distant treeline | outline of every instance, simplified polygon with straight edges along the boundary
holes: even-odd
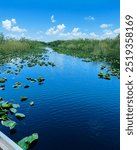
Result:
[[[87,39],[69,40],[61,40],[50,42],[49,41],[48,46],[53,48],[56,51],[60,53],[62,53],[79,57],[84,58],[91,58],[96,56],[97,57],[102,57],[114,59],[120,59],[120,36],[119,34],[116,38],[110,39],[104,39],[100,40],[94,39]]]

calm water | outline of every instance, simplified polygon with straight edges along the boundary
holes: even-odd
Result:
[[[22,106],[17,110],[27,115],[25,119],[20,121],[16,120],[18,124],[15,130],[11,132],[5,127],[0,126],[0,130],[1,130],[12,139],[16,141],[35,132],[39,133],[39,139],[35,146],[31,150],[119,150],[120,141],[119,136],[120,120],[119,122],[120,84],[120,80],[114,77],[109,81],[107,80],[99,79],[97,75],[100,71],[100,63],[93,62],[89,63],[82,62],[81,59],[56,53],[49,50],[48,54],[51,61],[55,62],[56,67],[44,67],[36,66],[31,68],[25,67],[18,76],[1,74],[1,76],[7,77],[8,81],[6,84],[6,91],[0,91],[0,96],[7,100],[11,100],[16,103],[18,103]],[[46,78],[46,81],[41,86],[36,83],[30,84],[30,81],[26,81],[26,77],[30,77],[37,78],[38,76],[42,76]],[[30,88],[26,89],[22,88],[17,89],[13,89],[12,86],[16,81],[19,81],[30,85]],[[22,95],[29,97],[28,101],[22,102],[20,100],[20,96]],[[34,107],[30,107],[29,104],[32,99],[35,103]],[[11,117],[15,120],[14,116]]]

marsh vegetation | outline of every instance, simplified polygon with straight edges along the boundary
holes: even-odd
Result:
[[[12,58],[21,57],[25,55],[28,55],[42,52],[43,50],[44,45],[45,47],[45,43],[43,42],[31,40],[24,38],[18,39],[18,40],[14,38],[6,37],[5,37],[3,33],[0,33],[0,63],[5,63],[6,61],[10,61]]]
[[[95,39],[87,39],[69,40],[61,40],[50,42],[48,43],[49,47],[52,47],[55,51],[66,54],[79,57],[82,58],[89,58],[93,60],[93,61],[99,59],[105,59],[109,60],[111,59],[115,59],[119,60],[120,58],[120,37],[119,34],[116,38],[112,39],[97,40]]]

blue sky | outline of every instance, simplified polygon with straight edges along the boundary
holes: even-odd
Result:
[[[98,39],[110,37],[112,38],[116,36],[119,32],[120,22],[120,4],[119,0],[62,0],[5,0],[0,2],[0,32],[3,32],[5,35],[18,38],[23,37],[45,41],[50,41],[60,39],[67,39],[88,38],[98,38]]]

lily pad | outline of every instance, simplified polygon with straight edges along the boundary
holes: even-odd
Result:
[[[41,77],[38,77],[37,80],[38,82],[42,82],[45,81],[45,78]]]
[[[27,65],[28,67],[32,67],[36,65],[37,64],[32,63],[28,63]]]
[[[32,100],[30,103],[30,106],[33,106],[34,104],[34,102]]]
[[[21,85],[21,82],[16,82],[16,85]]]
[[[16,89],[16,88],[20,88],[18,87],[20,86],[16,85],[11,86]]]
[[[7,110],[0,110],[0,116],[6,114],[7,112]]]
[[[11,86],[14,88],[19,88],[21,86],[21,82],[16,82],[15,85]]]
[[[18,111],[14,108],[10,108],[11,113],[16,113]]]
[[[36,79],[30,78],[25,78],[28,80],[32,83],[36,82]]]
[[[105,74],[103,73],[105,72],[101,72],[97,75],[101,78],[103,78]]]
[[[44,66],[45,64],[45,62],[38,62],[39,66]]]
[[[5,90],[5,88],[4,87],[0,87],[0,90]]]
[[[31,79],[30,82],[34,83],[35,81],[36,83],[36,79]]]
[[[101,65],[101,70],[105,69],[107,67],[105,65]]]
[[[4,83],[8,80],[5,78],[1,78],[0,81],[0,83]]]
[[[8,116],[7,114],[7,110],[0,110],[0,120],[7,120]]]
[[[106,74],[104,78],[108,80],[112,79],[111,78],[110,74]]]
[[[6,102],[4,102],[1,106],[2,108],[9,109],[12,107],[12,103]]]
[[[53,67],[56,65],[52,62],[48,62],[48,66],[49,65]]]
[[[2,125],[10,128],[10,130],[14,128],[16,126],[16,122],[11,120],[7,120],[5,121],[1,121],[1,123]]]
[[[1,86],[0,84],[0,88],[5,88],[5,85],[3,83]]]
[[[21,96],[21,100],[24,101],[28,99],[27,97],[23,96]]]
[[[19,108],[21,106],[18,104],[12,104],[12,107],[15,108]]]
[[[7,69],[6,74],[12,74],[12,73],[9,69],[8,71]]]
[[[29,88],[30,86],[29,85],[25,85],[24,88]]]
[[[16,143],[24,150],[28,150],[34,142],[38,140],[38,138],[39,138],[37,133],[33,133],[33,134],[29,136],[24,138],[18,142]]]
[[[22,113],[17,113],[14,115],[18,118],[25,118],[25,115]]]
[[[3,112],[4,114],[1,113],[0,118],[0,120],[4,120],[3,121],[7,120],[8,116],[5,112]]]

